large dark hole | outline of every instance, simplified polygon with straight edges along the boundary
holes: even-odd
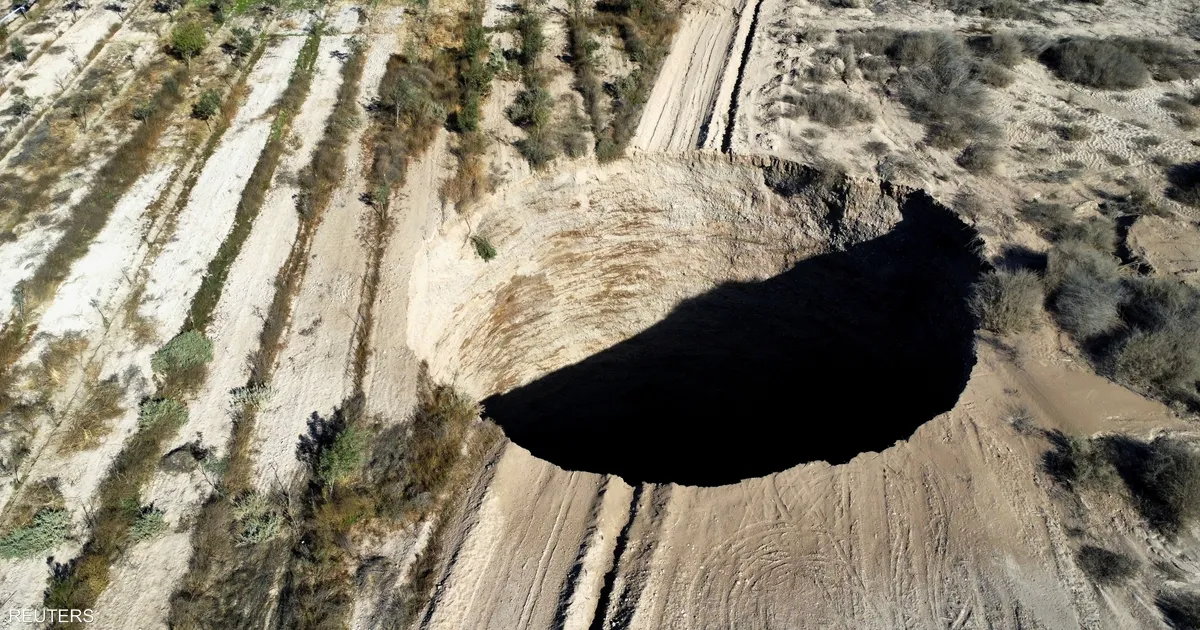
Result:
[[[651,328],[606,350],[483,403],[487,415],[499,423],[511,439],[535,455],[568,469],[616,474],[630,481],[674,482],[691,485],[720,485],[779,471],[807,461],[846,462],[862,451],[878,451],[910,436],[920,424],[951,408],[966,384],[974,359],[974,321],[966,305],[967,294],[983,263],[973,252],[974,232],[923,194],[909,195],[896,229],[844,251],[808,258],[782,274],[761,282],[725,284],[683,303]]]

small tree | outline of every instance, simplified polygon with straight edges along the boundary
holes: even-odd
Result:
[[[28,59],[29,53],[27,46],[20,39],[13,39],[10,44],[11,58],[18,62],[24,62]]]
[[[207,44],[206,34],[202,26],[198,22],[190,21],[177,25],[173,30],[171,36],[171,46],[174,52],[187,63],[202,51]]]
[[[211,89],[204,92],[198,101],[194,104],[192,112],[194,117],[203,120],[207,120],[211,118],[220,111],[221,99],[219,92]]]

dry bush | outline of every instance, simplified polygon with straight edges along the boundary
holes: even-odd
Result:
[[[1060,326],[1076,338],[1084,341],[1116,331],[1122,324],[1119,308],[1129,295],[1119,273],[1118,261],[1110,255],[1098,251],[1079,241],[1065,241],[1051,250],[1048,257],[1047,274],[1048,284],[1051,288],[1050,299],[1051,310]]]
[[[1190,99],[1178,94],[1169,94],[1159,101],[1159,105],[1172,113],[1177,125],[1183,130],[1193,130],[1200,127],[1200,110],[1193,101],[1200,103],[1200,91],[1197,91],[1194,96]]]
[[[1012,72],[1001,65],[992,61],[986,59],[977,61],[974,66],[974,73],[977,79],[984,84],[996,88],[1003,88],[1011,85],[1015,78]]]
[[[1171,185],[1167,194],[1173,199],[1181,203],[1195,207],[1200,207],[1200,162],[1177,165],[1168,169],[1168,179]]]
[[[60,446],[60,452],[69,453],[90,449],[99,446],[101,440],[111,432],[110,421],[122,414],[123,410],[122,403],[125,391],[115,376],[101,381],[92,381],[87,384],[83,403],[72,415],[66,433]]]
[[[1132,89],[1140,86],[1149,78],[1150,72],[1140,58],[1131,54],[1122,47],[1101,39],[1079,37],[1065,40],[1050,47],[1041,55],[1041,59],[1060,79],[1086,86],[1104,89]]]
[[[1154,79],[1159,81],[1190,80],[1200,76],[1200,62],[1195,53],[1165,41],[1153,39],[1118,36],[1109,40],[1128,54],[1137,58],[1146,66]]]
[[[977,54],[1007,68],[1011,68],[1022,62],[1026,56],[1025,47],[1017,37],[1010,33],[997,33],[973,38],[967,41]]]
[[[983,143],[996,141],[1001,135],[1000,128],[986,118],[988,98],[975,70],[976,65],[962,41],[950,33],[935,31],[901,33],[887,49],[887,54],[902,70],[899,91],[900,99],[910,110],[912,118],[927,127],[927,141],[936,148],[960,148],[973,141]]]
[[[1113,464],[1107,443],[1100,440],[1069,436],[1055,430],[1046,434],[1052,448],[1043,454],[1042,462],[1044,471],[1060,485],[1076,491],[1087,489],[1102,491],[1111,491],[1120,485],[1120,478]]]
[[[1049,239],[1073,221],[1073,212],[1069,207],[1059,204],[1034,201],[1025,201],[1018,208],[1018,214],[1026,222],[1035,227],[1043,237]]]
[[[1092,545],[1083,545],[1076,555],[1076,562],[1079,567],[1093,582],[1103,585],[1112,585],[1122,583],[1135,576],[1139,567],[1137,561],[1125,555]]]
[[[1103,437],[1110,460],[1128,489],[1134,506],[1151,527],[1167,537],[1173,538],[1200,517],[1200,459],[1191,445],[1171,437],[1161,436],[1147,442],[1117,435]]]
[[[1091,138],[1092,134],[1091,130],[1086,126],[1077,124],[1061,125],[1057,128],[1057,132],[1060,138],[1072,142],[1081,141],[1085,141]]]
[[[956,159],[956,163],[961,167],[974,174],[981,175],[992,173],[1000,163],[1002,155],[1001,149],[992,145],[974,142],[962,150]]]
[[[982,327],[1001,335],[1008,335],[1034,329],[1040,320],[1044,296],[1042,282],[1036,273],[1024,269],[1013,271],[995,270],[985,274],[973,288],[970,304],[971,311],[980,321]]]
[[[1052,237],[1055,242],[1060,244],[1066,242],[1073,241],[1080,242],[1100,252],[1111,253],[1116,250],[1118,238],[1115,224],[1111,220],[1104,217],[1090,217],[1082,221],[1067,224],[1060,227],[1055,231]]]
[[[841,92],[817,92],[795,97],[787,97],[783,100],[797,107],[797,113],[802,113],[813,121],[835,128],[841,128],[852,124],[868,122],[874,119],[874,113],[866,103]]]
[[[1200,630],[1200,595],[1186,591],[1174,590],[1161,592],[1155,597],[1155,602],[1168,625],[1174,630]]]

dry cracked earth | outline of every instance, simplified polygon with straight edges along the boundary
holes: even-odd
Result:
[[[600,0],[378,0],[370,4],[309,0],[47,0],[14,6],[0,34],[0,628],[621,629],[1200,628],[1200,141],[1200,7],[1195,0]]]

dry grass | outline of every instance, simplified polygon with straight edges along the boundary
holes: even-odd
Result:
[[[111,421],[123,414],[122,402],[125,394],[125,390],[115,376],[100,381],[90,380],[85,384],[83,401],[69,419],[66,430],[59,448],[59,453],[72,453],[96,448],[111,431]]]
[[[835,128],[842,128],[852,124],[871,122],[874,118],[874,113],[867,103],[840,92],[816,92],[795,97],[789,96],[783,100],[795,107],[795,114],[801,114],[816,122]]]

